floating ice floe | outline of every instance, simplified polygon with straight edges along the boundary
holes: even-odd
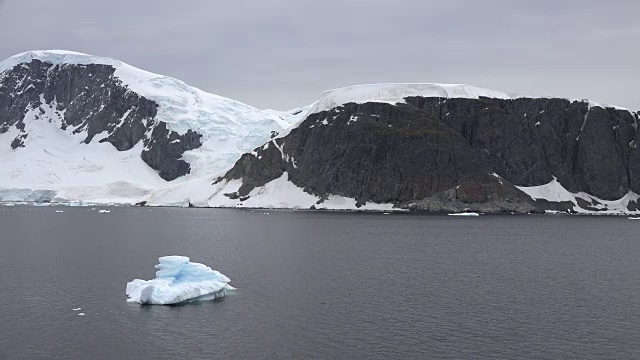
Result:
[[[634,220],[640,220],[640,217],[630,217],[627,219]]]
[[[235,289],[228,284],[231,279],[203,264],[191,262],[188,257],[180,256],[166,256],[159,258],[159,264],[154,266],[158,269],[155,280],[144,280],[136,279],[128,283],[126,289],[127,301],[142,304],[151,304],[162,305],[175,304],[190,301],[204,301],[224,297],[228,290]]]
[[[471,212],[464,212],[460,213],[451,213],[447,215],[454,216],[472,216],[470,217],[480,216],[480,214],[479,213]]]
[[[98,213],[110,213],[110,210],[98,210]]]

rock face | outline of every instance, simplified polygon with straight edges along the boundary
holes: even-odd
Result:
[[[517,188],[544,185],[556,179],[570,193],[585,193],[602,200],[618,200],[631,192],[640,193],[640,155],[636,145],[640,141],[637,129],[638,114],[609,107],[596,106],[587,102],[562,99],[534,98],[499,99],[495,98],[455,98],[408,96],[403,103],[350,102],[311,114],[285,137],[275,139],[241,158],[218,182],[242,179],[242,187],[227,197],[247,199],[252,191],[288,172],[289,180],[309,193],[324,198],[334,194],[355,199],[359,202],[393,203],[396,207],[432,211],[474,210],[491,212],[512,211],[519,212],[572,209],[572,202],[557,203],[535,201]],[[597,203],[589,198],[590,204],[580,204],[598,208]],[[632,201],[630,208],[638,205]]]
[[[189,173],[189,164],[180,158],[184,152],[201,146],[199,133],[190,132],[181,135],[168,129],[164,123],[154,121],[158,104],[129,90],[114,74],[115,69],[111,66],[99,64],[72,64],[54,65],[34,59],[30,62],[16,65],[12,70],[4,72],[0,80],[0,135],[13,127],[22,130],[11,143],[13,150],[24,145],[24,140],[30,135],[25,131],[24,116],[31,111],[36,111],[35,120],[49,121],[45,108],[50,108],[60,120],[60,126],[62,130],[72,129],[72,133],[85,135],[84,143],[95,141],[111,143],[119,152],[129,150],[139,142],[144,140],[145,148],[142,153],[142,159],[165,180],[171,180]],[[101,138],[96,140],[97,134],[101,134]]]
[[[533,99],[523,98],[510,100],[494,99],[458,99],[408,98],[407,102],[434,117],[463,136],[472,147],[478,150],[485,163],[509,182],[519,186],[534,186],[548,183],[555,177],[568,190],[575,193],[584,192],[605,200],[619,199],[631,191],[640,193],[638,182],[640,175],[639,151],[636,146],[639,133],[637,129],[638,115],[625,110],[592,106],[587,102],[562,99]]]

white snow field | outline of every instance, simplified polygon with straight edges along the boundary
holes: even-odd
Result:
[[[203,264],[191,262],[189,258],[184,256],[165,256],[159,258],[159,264],[154,266],[158,269],[155,279],[146,281],[137,279],[127,283],[126,289],[127,301],[142,304],[168,305],[191,301],[204,301],[224,297],[228,290],[235,289],[228,284],[231,279]]]
[[[262,208],[285,209],[309,209],[313,205],[316,209],[337,210],[390,211],[407,211],[395,208],[393,204],[368,203],[358,208],[355,199],[334,195],[329,196],[325,201],[320,202],[320,197],[310,194],[291,182],[288,177],[288,173],[284,172],[281,177],[251,191],[244,202],[237,199],[231,199],[223,194],[234,193],[242,186],[242,180],[223,181],[216,184],[212,184],[216,178],[225,174],[224,173],[166,187],[152,192],[141,199],[149,206],[183,206],[237,208]]]
[[[61,119],[54,115],[49,116],[49,121],[35,120],[35,116],[41,108],[53,115],[50,105],[42,105],[24,116],[25,130],[30,135],[24,140],[25,147],[13,150],[8,145],[19,133],[15,127],[0,136],[0,166],[3,170],[0,174],[0,189],[20,194],[16,189],[39,190],[54,190],[58,198],[68,201],[79,200],[101,202],[119,202],[144,196],[151,189],[167,183],[139,157],[144,144],[140,143],[130,150],[121,152],[116,150],[111,144],[94,142],[87,144],[82,143],[84,136],[80,134],[73,134],[71,127],[66,131],[60,129]],[[16,196],[15,201],[21,201],[20,196]],[[22,197],[27,197],[28,191]]]
[[[447,215],[451,216],[468,217],[476,217],[480,216],[480,214],[475,212],[463,212],[461,213],[451,213]]]
[[[629,202],[636,202],[640,199],[639,195],[631,191],[620,199],[612,201],[600,199],[596,197],[583,192],[577,193],[572,193],[563,187],[555,178],[549,183],[541,186],[525,187],[516,187],[525,193],[534,200],[546,200],[550,202],[569,202],[574,204],[573,210],[578,213],[587,214],[617,215],[634,214],[640,214],[640,211],[632,211],[628,210]],[[588,203],[592,203],[594,208],[598,209],[598,212],[582,208],[578,204],[578,199],[582,199]]]
[[[0,144],[7,144],[0,148],[0,189],[19,197],[20,190],[54,190],[59,201],[82,201],[100,203],[130,203],[143,196],[151,190],[167,184],[155,171],[147,166],[139,157],[143,147],[142,142],[129,151],[120,152],[108,143],[97,143],[101,136],[96,136],[95,143],[83,144],[84,134],[71,134],[74,129],[60,130],[60,124],[65,114],[54,112],[55,104],[47,105],[42,97],[40,107],[26,114],[24,121],[29,135],[25,142],[25,147],[12,150],[8,145],[18,133],[15,128],[0,136]],[[184,153],[183,159],[191,165],[191,174],[173,181],[180,182],[217,172],[230,166],[243,154],[268,141],[272,131],[280,132],[301,117],[305,116],[307,108],[281,112],[273,110],[260,110],[240,102],[202,91],[173,78],[144,71],[114,59],[61,50],[27,51],[0,62],[0,75],[15,66],[36,59],[55,65],[70,64],[101,64],[113,66],[117,77],[132,91],[159,104],[156,121],[166,122],[169,129],[182,134],[190,129],[202,135],[202,147]],[[41,109],[46,114],[37,121],[35,116]]]

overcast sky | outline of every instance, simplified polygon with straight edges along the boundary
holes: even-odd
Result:
[[[287,109],[312,103],[326,89],[357,84],[385,82],[420,82],[465,83],[511,92],[581,98],[640,110],[640,2],[627,0],[621,1],[564,0],[546,1],[477,1],[277,0],[152,0],[123,0],[101,1],[79,0],[0,0],[0,58],[5,58],[23,51],[39,49],[64,49],[116,58],[142,69],[175,77],[209,92],[239,100],[260,108]]]

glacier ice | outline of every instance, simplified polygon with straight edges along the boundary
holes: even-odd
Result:
[[[228,284],[231,279],[217,271],[213,270],[208,266],[190,261],[189,257],[181,256],[165,256],[159,258],[159,263],[154,267],[158,269],[155,279],[149,280],[136,279],[128,283],[126,289],[127,301],[142,304],[153,304],[162,305],[175,304],[193,300],[200,301],[211,300],[225,296],[228,290],[235,289]]]

